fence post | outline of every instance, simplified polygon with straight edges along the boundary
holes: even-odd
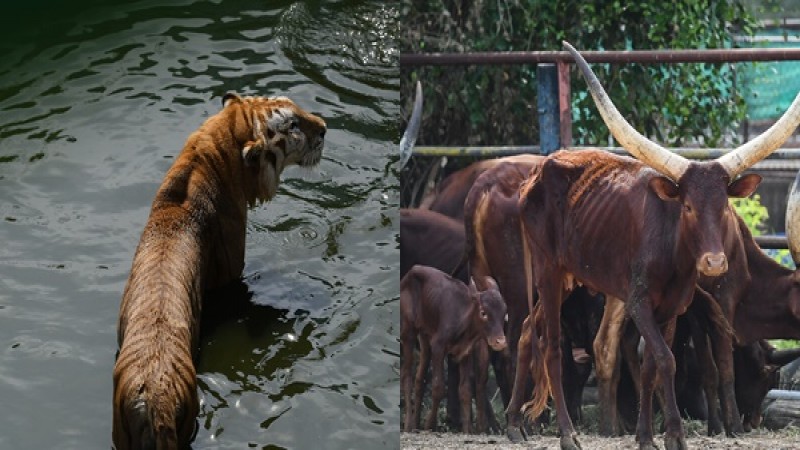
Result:
[[[572,114],[571,105],[570,68],[570,64],[563,61],[557,62],[558,78],[559,113],[560,121],[559,125],[560,129],[560,148],[567,148],[572,146]]]
[[[559,149],[560,147],[559,107],[558,84],[558,72],[555,64],[547,63],[537,64],[538,96],[538,114],[540,133],[540,146],[542,154],[547,155]]]

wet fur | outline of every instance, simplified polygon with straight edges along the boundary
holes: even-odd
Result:
[[[303,111],[286,98],[241,97],[227,94],[222,111],[208,119],[188,140],[157,192],[149,218],[138,245],[121,304],[118,328],[119,354],[114,368],[113,421],[113,441],[117,450],[148,448],[162,449],[187,448],[192,438],[199,407],[193,358],[197,345],[203,291],[231,282],[239,277],[244,265],[244,248],[247,205],[271,199],[275,195],[281,171],[290,164],[309,166],[319,163],[326,124],[321,119]]]

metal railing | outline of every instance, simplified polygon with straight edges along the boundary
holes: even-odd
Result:
[[[418,54],[400,54],[400,66],[500,65],[505,64],[536,64],[539,95],[537,107],[540,133],[540,144],[527,146],[452,146],[448,147],[430,146],[419,146],[414,149],[414,155],[458,157],[462,156],[497,157],[526,153],[546,155],[559,149],[580,150],[590,147],[572,147],[572,127],[569,64],[573,63],[573,57],[566,51],[519,51],[515,52],[481,52],[450,54],[440,53]],[[800,48],[769,48],[765,49],[654,50],[610,51],[581,51],[584,58],[591,63],[631,63],[654,64],[745,62],[766,61],[791,61],[800,60]],[[721,148],[671,148],[677,153],[692,159],[710,159],[719,157],[730,150]],[[784,249],[788,247],[785,236],[759,236],[755,239],[761,247],[767,249]],[[767,158],[800,161],[800,148],[783,148],[774,152]],[[599,147],[618,154],[627,154],[622,147]]]

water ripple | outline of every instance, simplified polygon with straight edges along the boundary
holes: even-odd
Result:
[[[323,159],[317,171],[287,169],[277,198],[249,211],[244,282],[212,297],[204,309],[204,329],[197,367],[201,400],[200,428],[193,448],[319,447],[318,435],[326,435],[326,448],[365,448],[397,430],[399,394],[394,366],[397,362],[397,201],[399,189],[396,172],[390,170],[399,108],[396,32],[398,25],[396,9],[373,1],[277,1],[258,9],[243,1],[178,0],[161,6],[147,0],[51,3],[47,8],[15,7],[15,21],[0,31],[0,230],[0,343],[0,397],[19,409],[0,430],[0,443],[16,448],[109,448],[111,423],[111,373],[117,348],[116,325],[119,304],[135,249],[157,186],[191,132],[218,109],[224,92],[288,96],[325,119],[329,127]],[[308,423],[317,423],[315,433],[307,433]]]

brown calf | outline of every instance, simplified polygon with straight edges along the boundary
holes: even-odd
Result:
[[[490,288],[479,293],[473,281],[468,287],[463,283],[434,268],[417,265],[411,268],[400,282],[401,336],[401,387],[406,406],[404,432],[418,428],[427,366],[432,361],[432,405],[425,422],[425,428],[434,430],[439,404],[444,395],[445,386],[443,376],[445,354],[450,354],[459,362],[462,375],[459,390],[462,407],[462,431],[470,433],[471,401],[471,389],[468,376],[470,360],[468,356],[476,343],[485,339],[494,350],[503,350],[506,346],[503,324],[506,316],[506,306],[494,280],[486,280]],[[420,347],[420,359],[415,378],[412,403],[412,378],[414,347],[417,339]],[[479,424],[483,419],[484,408],[478,407],[477,411]],[[485,398],[485,392],[478,392],[477,399]],[[478,383],[477,390],[486,389]]]

